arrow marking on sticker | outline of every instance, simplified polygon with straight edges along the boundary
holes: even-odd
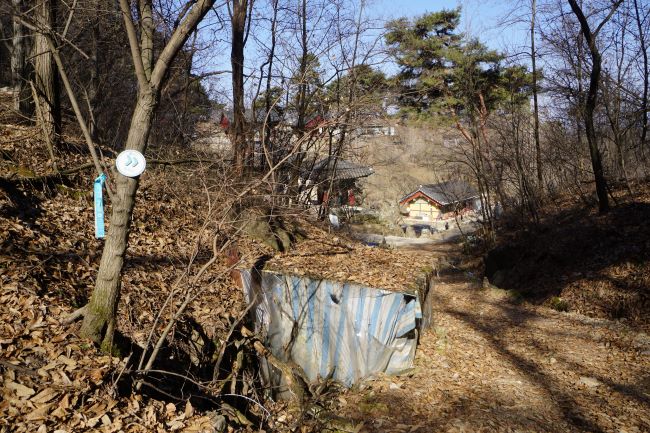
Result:
[[[119,154],[116,161],[116,167],[121,174],[128,177],[135,177],[141,175],[146,166],[146,161],[142,154],[134,150],[126,150]]]

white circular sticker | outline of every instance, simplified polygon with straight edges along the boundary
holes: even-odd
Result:
[[[146,161],[142,153],[136,150],[125,150],[118,155],[116,161],[116,169],[123,175],[129,177],[136,177],[142,174],[146,167]]]

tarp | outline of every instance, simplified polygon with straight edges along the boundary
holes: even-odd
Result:
[[[314,382],[320,378],[331,377],[349,386],[363,378],[379,372],[393,374],[412,368],[417,340],[416,328],[422,316],[419,299],[415,294],[395,292],[348,283],[281,274],[267,271],[262,272],[242,270],[241,274],[245,293],[248,301],[253,303],[257,331],[262,334],[268,348],[278,358],[286,361],[291,360],[302,367],[310,381]]]

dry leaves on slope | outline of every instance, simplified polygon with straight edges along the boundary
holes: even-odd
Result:
[[[434,253],[405,251],[391,249],[370,247],[353,240],[344,238],[342,234],[333,235],[315,226],[308,226],[305,222],[303,228],[307,233],[308,240],[298,243],[295,249],[283,254],[278,254],[267,263],[266,268],[277,271],[318,278],[346,281],[393,291],[411,291],[415,288],[416,279],[436,267],[437,260]]]

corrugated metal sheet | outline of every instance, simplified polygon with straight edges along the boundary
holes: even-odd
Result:
[[[422,316],[419,301],[415,295],[394,292],[347,283],[314,279],[265,271],[253,274],[249,271],[241,270],[245,293],[250,303],[254,301],[257,330],[265,335],[267,347],[280,359],[294,361],[303,368],[310,381],[329,376],[349,386],[361,379],[377,372],[396,373],[412,367],[417,339],[414,330]]]

